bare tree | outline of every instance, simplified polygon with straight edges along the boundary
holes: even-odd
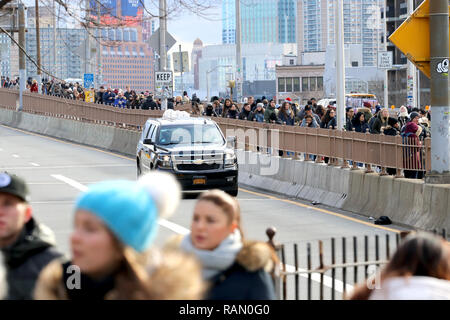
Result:
[[[129,22],[127,17],[113,16],[110,11],[109,14],[113,19],[113,23],[97,22],[97,10],[99,6],[100,12],[108,12],[109,8],[105,7],[103,0],[88,0],[90,7],[93,3],[95,8],[90,8],[86,6],[86,0],[39,0],[40,6],[46,7],[49,12],[56,17],[57,25],[61,22],[74,22],[86,30],[91,38],[105,46],[117,46],[121,43],[118,41],[106,41],[93,31],[93,29],[111,28],[125,26]],[[168,20],[179,17],[180,14],[190,13],[205,19],[219,21],[218,17],[211,17],[207,10],[220,4],[221,0],[167,0],[167,11],[166,16]],[[141,23],[148,20],[159,18],[159,0],[139,0],[140,3],[145,13],[139,20],[135,20],[136,23]],[[23,51],[28,59],[45,74],[57,78],[46,70],[39,68],[33,58],[29,56],[25,49],[21,47],[5,29],[1,28],[4,33]],[[0,0],[0,10],[9,3],[14,0]],[[54,1],[58,4],[59,8],[58,13],[53,11],[52,6]]]
[[[84,0],[39,0],[40,4],[47,8],[51,8],[54,1],[59,5],[63,12],[57,15],[58,21],[68,22],[72,21],[86,29],[90,36],[97,41],[101,41],[97,35],[92,32],[92,28],[98,29],[120,27],[126,26],[129,21],[127,17],[120,17],[113,14],[111,8],[107,8],[102,0],[97,0],[89,1],[90,5],[94,4],[94,8],[86,7],[86,1]],[[221,0],[167,0],[167,20],[176,19],[182,14],[189,13],[193,14],[204,19],[217,21],[222,19],[211,15],[208,10],[220,4]],[[140,23],[152,19],[159,18],[159,0],[139,0],[144,11],[144,15],[134,22]],[[106,14],[112,18],[106,23],[104,21],[97,22],[97,9]],[[116,46],[120,43],[113,41],[107,41],[106,44],[103,38],[102,44],[109,46]]]

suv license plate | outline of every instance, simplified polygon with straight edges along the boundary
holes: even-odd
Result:
[[[197,179],[193,179],[193,184],[196,185],[200,185],[204,184],[202,185],[206,184],[206,179],[202,179],[198,178]]]

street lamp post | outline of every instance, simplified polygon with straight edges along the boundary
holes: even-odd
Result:
[[[230,65],[218,65],[211,69],[206,72],[206,76],[207,92],[207,103],[210,102],[210,97],[209,80],[209,74],[220,67],[233,67]]]
[[[345,67],[344,44],[344,34],[343,11],[343,0],[337,0],[335,4],[336,5],[335,9],[336,29],[335,33],[336,55],[336,86],[337,122],[338,128],[342,130],[345,124],[346,115],[345,114]]]

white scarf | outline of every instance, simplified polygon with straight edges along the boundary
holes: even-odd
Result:
[[[240,231],[237,229],[226,238],[226,239],[222,241],[218,247],[213,250],[203,250],[195,248],[192,243],[190,233],[184,237],[181,243],[181,249],[186,252],[194,254],[198,258],[202,264],[203,270],[202,268],[203,278],[208,281],[221,272],[227,270],[234,262],[238,253],[243,247]]]

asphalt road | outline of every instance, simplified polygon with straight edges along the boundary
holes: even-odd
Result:
[[[36,219],[53,229],[60,250],[70,256],[69,236],[72,229],[73,207],[76,196],[89,185],[103,180],[122,179],[136,179],[135,161],[133,158],[52,138],[26,132],[0,125],[0,171],[9,171],[26,179],[31,189],[31,202]],[[325,263],[331,263],[330,238],[336,237],[336,261],[342,262],[342,237],[358,237],[357,259],[364,259],[364,246],[363,239],[366,235],[370,237],[369,248],[374,249],[374,236],[379,235],[383,240],[388,233],[393,241],[398,230],[404,230],[397,226],[380,227],[375,225],[367,218],[330,208],[312,205],[308,202],[295,200],[244,187],[239,190],[238,198],[242,212],[243,228],[246,238],[267,241],[265,230],[271,226],[277,228],[276,242],[286,244],[286,262],[292,266],[294,262],[292,247],[294,243],[298,243],[300,266],[306,268],[306,242],[312,242],[313,267],[319,266],[317,240],[325,240],[324,249],[326,254]],[[162,221],[155,244],[161,247],[174,233],[187,233],[196,199],[183,199],[175,214],[167,221]],[[293,275],[287,295],[293,298]],[[380,258],[385,256],[385,244],[380,244]],[[346,254],[353,259],[353,248],[349,246]],[[343,275],[338,271],[337,278],[343,280]],[[353,274],[349,273],[346,279],[353,279]],[[348,245],[352,245],[352,239],[347,239]],[[347,280],[350,285],[354,282]],[[312,285],[317,287],[317,282]]]

